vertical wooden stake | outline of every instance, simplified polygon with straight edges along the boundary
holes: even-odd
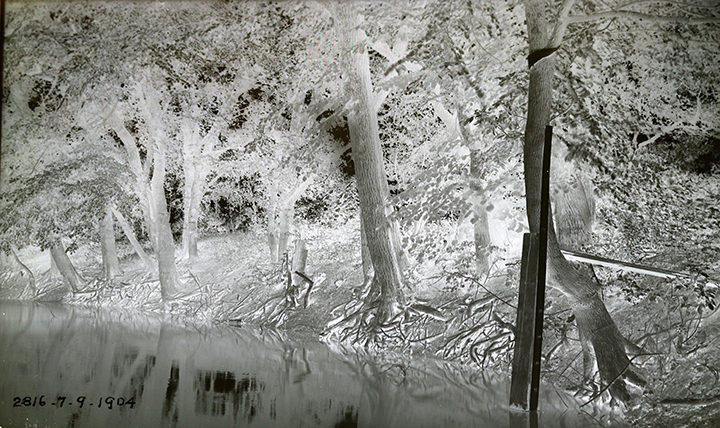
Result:
[[[532,233],[525,233],[523,239],[523,254],[522,258],[518,305],[516,320],[516,329],[513,359],[510,398],[510,404],[528,410],[532,362],[531,358],[533,346],[534,308],[536,300],[535,294],[536,290],[538,234]]]

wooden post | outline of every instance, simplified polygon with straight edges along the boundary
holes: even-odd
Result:
[[[536,411],[538,406],[539,381],[545,296],[545,287],[549,209],[549,180],[552,127],[546,126],[543,157],[541,199],[540,226],[539,233],[525,233],[523,241],[523,253],[521,267],[521,276],[516,323],[516,330],[511,383],[510,404],[532,412]]]
[[[538,234],[532,233],[525,233],[523,239],[523,247],[518,305],[516,320],[516,330],[512,368],[510,399],[510,404],[528,410],[532,362],[531,358],[534,338],[533,334],[536,297],[537,258],[538,242]]]
[[[550,204],[550,172],[551,154],[552,126],[545,126],[545,143],[543,153],[540,220],[539,235],[537,280],[536,293],[535,316],[531,385],[530,404],[530,411],[536,411],[538,407],[539,387],[542,352],[542,338],[544,319],[547,257],[547,250]]]

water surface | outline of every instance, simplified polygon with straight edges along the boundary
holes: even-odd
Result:
[[[229,327],[194,327],[125,311],[32,303],[0,302],[0,426],[4,427],[436,427],[512,427],[507,407],[509,379],[440,361],[387,354],[375,357],[351,352],[337,352],[320,343],[304,343],[290,340],[277,333]],[[564,394],[547,387],[542,388],[540,426],[555,427],[593,426],[599,423]]]

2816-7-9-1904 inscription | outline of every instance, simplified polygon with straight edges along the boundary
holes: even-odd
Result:
[[[109,409],[127,407],[133,409],[136,403],[134,396],[129,398],[108,396],[104,397],[100,396],[95,399],[88,400],[88,397],[83,395],[68,398],[67,396],[57,396],[55,400],[46,399],[44,394],[39,396],[27,396],[23,397],[17,396],[13,397],[13,407],[35,407],[54,406],[58,408],[69,407],[71,406],[81,408],[94,406],[100,408],[104,408]]]

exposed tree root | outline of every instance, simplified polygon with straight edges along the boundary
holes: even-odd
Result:
[[[436,352],[446,359],[457,359],[463,361],[470,361],[483,368],[510,363],[506,356],[510,355],[514,340],[514,325],[503,319],[504,314],[498,310],[504,299],[498,299],[496,295],[487,294],[477,299],[466,299],[460,303],[453,305],[452,309],[455,314],[448,322],[447,329],[452,332]]]
[[[412,300],[403,304],[392,302],[391,315],[385,322],[378,322],[377,314],[382,302],[377,298],[373,299],[366,296],[357,296],[351,301],[335,308],[332,312],[336,316],[328,325],[322,336],[353,346],[370,347],[376,344],[406,350],[420,347],[431,350],[444,358],[472,362],[481,367],[487,367],[507,362],[505,357],[512,346],[514,326],[502,318],[506,315],[498,310],[498,305],[504,305],[503,300],[492,294],[488,293],[479,298],[454,298],[436,306],[431,305],[424,301]]]
[[[282,290],[266,300],[256,309],[244,316],[249,321],[257,323],[261,325],[273,327],[280,327],[286,322],[291,311],[301,306],[306,307],[310,304],[310,296],[313,290],[325,281],[325,274],[320,274],[314,280],[301,272],[292,272],[290,269],[291,263],[283,263],[280,269],[283,283]],[[297,284],[293,282],[293,273],[303,280],[301,284]],[[234,323],[240,321],[242,316],[238,316],[233,319]],[[241,306],[242,302],[239,302],[236,307]],[[235,314],[239,313],[236,309]]]

